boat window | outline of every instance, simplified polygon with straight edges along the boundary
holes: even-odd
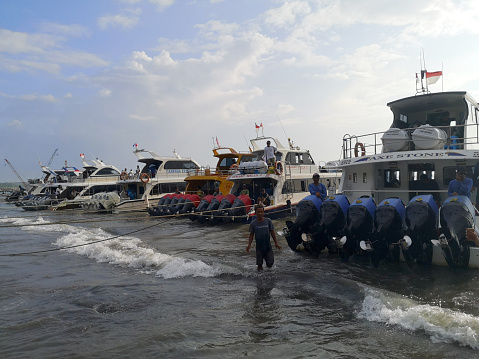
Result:
[[[384,187],[387,188],[399,188],[401,185],[400,171],[396,169],[385,169],[384,172]]]
[[[443,170],[443,186],[444,188],[448,188],[449,184],[452,180],[456,178],[456,171],[458,167],[456,166],[452,166],[448,167],[444,167]],[[469,178],[473,178],[473,166],[465,166],[466,172],[466,177]]]
[[[253,156],[242,156],[240,162],[240,164],[246,162],[252,162],[255,157]]]
[[[299,160],[298,155],[299,154],[291,152],[287,154],[286,159],[286,163],[293,165],[299,164]]]
[[[218,166],[225,167],[229,168],[231,165],[236,164],[236,158],[223,158]]]
[[[302,164],[306,164],[311,165],[309,164],[314,164],[314,162],[310,154],[308,153],[303,153],[299,154],[300,158],[300,163]]]
[[[194,162],[190,161],[169,161],[165,163],[164,168],[165,169],[194,169],[199,168]]]
[[[117,176],[121,174],[113,168],[102,168],[104,169],[100,169],[95,175],[96,176]]]
[[[363,172],[363,183],[367,183],[367,173]]]

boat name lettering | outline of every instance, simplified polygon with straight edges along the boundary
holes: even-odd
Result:
[[[387,155],[385,156],[372,156],[368,158],[368,161],[372,161],[386,159],[390,159],[394,157],[391,155]]]
[[[165,171],[167,172],[165,173],[185,173],[189,171],[185,169],[170,169]]]
[[[407,157],[405,158],[414,157],[443,157],[445,154],[443,152],[440,152],[436,153],[417,153],[399,154],[398,153],[397,158],[402,158]]]

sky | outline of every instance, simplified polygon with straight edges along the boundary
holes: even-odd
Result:
[[[432,92],[447,91],[466,91],[479,100],[479,46],[479,2],[475,0],[299,0],[89,0],[75,1],[53,0],[1,0],[0,5],[0,153],[1,159],[0,182],[19,181],[3,159],[8,159],[23,179],[40,177],[39,161],[46,165],[57,148],[51,167],[60,168],[65,164],[81,167],[81,152],[88,158],[98,158],[119,168],[137,168],[133,145],[170,157],[174,150],[183,157],[191,157],[203,165],[215,166],[212,150],[215,143],[247,152],[250,139],[256,137],[255,124],[263,124],[264,135],[276,137],[285,145],[289,136],[296,146],[309,150],[316,164],[340,159],[343,136],[386,131],[392,121],[392,114],[386,103],[416,94],[416,73],[421,71],[421,53],[428,71],[443,71],[443,77],[428,89]]]

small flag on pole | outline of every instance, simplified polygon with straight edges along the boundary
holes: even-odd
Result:
[[[82,154],[84,153],[80,154],[80,156],[83,160],[85,158],[84,154]]]
[[[426,72],[426,80],[428,85],[433,84],[435,84],[442,75],[442,71],[437,71],[433,72]]]
[[[255,122],[255,128],[256,132],[258,132],[260,128],[260,126],[258,126]]]
[[[137,148],[138,146],[136,142],[133,146],[133,147]]]
[[[221,147],[218,141],[218,139],[216,136],[216,142],[219,148],[220,147]]]

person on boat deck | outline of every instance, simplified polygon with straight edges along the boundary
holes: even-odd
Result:
[[[428,190],[432,190],[437,191],[439,190],[439,186],[437,182],[434,180],[429,178],[427,174],[424,173],[420,175],[420,181],[418,185],[418,194],[427,193]],[[433,192],[429,194],[431,194],[436,202],[437,203],[441,202],[440,201],[440,197],[439,192]]]
[[[135,172],[135,178],[139,178],[140,177],[140,173],[141,171],[138,164]]]
[[[60,185],[59,185],[56,190],[57,197],[58,196],[61,194],[62,190],[62,186]]]
[[[274,166],[275,160],[275,154],[277,150],[274,146],[271,146],[271,141],[267,140],[267,145],[264,149],[264,157],[263,155],[264,161],[268,163],[268,165]]]
[[[201,188],[199,188],[198,187],[197,194],[201,199],[204,195],[204,193]]]
[[[178,188],[175,188],[175,192],[173,193],[177,194],[181,194],[181,193]]]
[[[267,193],[266,192],[265,188],[262,188],[262,189],[259,196],[257,200],[258,205],[269,206],[271,202]]]
[[[327,191],[325,185],[319,182],[319,178],[320,178],[318,173],[314,173],[312,179],[313,177],[313,183],[310,183],[308,187],[308,191],[313,195],[315,195],[323,200],[325,199],[327,195]]]
[[[466,196],[470,198],[473,183],[472,179],[466,177],[466,172],[464,167],[459,167],[456,172],[456,179],[454,179],[449,183],[448,190],[448,196],[462,195]]]
[[[217,196],[222,194],[221,193],[218,187],[216,187],[214,192],[213,195],[213,196]]]
[[[130,171],[128,174],[129,179],[133,179],[133,172],[131,168]]]
[[[256,258],[257,270],[259,271],[263,270],[263,261],[265,261],[268,268],[272,267],[274,263],[274,256],[270,240],[271,236],[274,240],[275,246],[279,251],[283,248],[278,244],[272,220],[264,216],[264,207],[258,204],[255,209],[256,219],[251,222],[249,228],[249,240],[246,248],[246,252],[249,253],[253,239],[253,237],[256,241]]]
[[[245,195],[249,196],[249,191],[246,185],[247,184],[243,184],[243,188],[240,193],[240,195]]]

